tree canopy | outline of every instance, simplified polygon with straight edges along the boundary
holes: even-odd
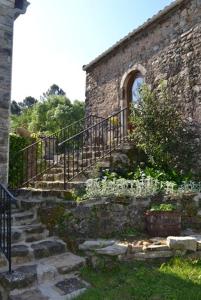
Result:
[[[42,99],[39,101],[31,97],[26,97],[20,104],[13,100],[11,107],[11,116],[12,132],[18,127],[23,127],[34,133],[52,133],[59,130],[75,121],[81,119],[84,115],[84,110],[85,106],[83,101],[76,100],[72,103],[66,96],[65,92],[58,86],[54,83],[46,93],[44,93]]]

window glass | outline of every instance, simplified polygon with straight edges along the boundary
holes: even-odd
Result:
[[[135,78],[132,86],[132,103],[138,103],[140,99],[140,89],[142,85],[144,82],[144,78],[141,76],[139,76]]]

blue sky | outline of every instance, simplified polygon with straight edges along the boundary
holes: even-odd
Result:
[[[172,0],[64,0],[29,0],[30,4],[26,14],[18,18],[15,23],[13,65],[12,99],[19,101],[23,100],[27,96],[33,96],[37,98],[48,89],[51,84],[55,83],[65,90],[68,97],[72,100],[77,99],[84,100],[85,86],[85,72],[81,70],[83,65],[88,63],[97,56],[116,42],[156,13],[172,2]]]

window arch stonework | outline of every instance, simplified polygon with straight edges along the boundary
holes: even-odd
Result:
[[[121,108],[123,108],[129,106],[129,103],[133,102],[131,101],[134,100],[139,100],[136,98],[140,96],[138,95],[137,95],[139,88],[142,83],[142,80],[144,83],[144,79],[146,74],[146,70],[142,65],[138,64],[136,64],[131,68],[126,71],[123,76],[120,84],[121,96],[121,104],[120,102]],[[136,99],[134,99],[134,95],[132,94],[135,94]]]

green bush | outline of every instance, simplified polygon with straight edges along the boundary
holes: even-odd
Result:
[[[176,210],[176,206],[172,204],[161,204],[159,205],[152,205],[151,209],[149,210],[152,211],[174,211]]]
[[[23,181],[24,177],[24,173],[25,163],[23,156],[19,151],[31,144],[35,141],[33,138],[22,137],[15,134],[10,134],[10,140],[9,159],[9,186],[14,188],[18,186],[18,183]]]
[[[149,159],[149,163],[156,169],[165,171],[166,174],[173,172],[177,175],[186,175],[193,171],[195,160],[195,153],[199,153],[199,148],[195,144],[196,133],[194,129],[194,124],[189,119],[184,117],[182,109],[179,105],[175,103],[175,99],[172,98],[171,93],[168,89],[166,82],[161,82],[157,89],[152,91],[148,86],[144,85],[141,92],[141,97],[142,99],[137,106],[133,106],[132,109],[130,121],[133,126],[131,136],[138,147],[145,152]]]

